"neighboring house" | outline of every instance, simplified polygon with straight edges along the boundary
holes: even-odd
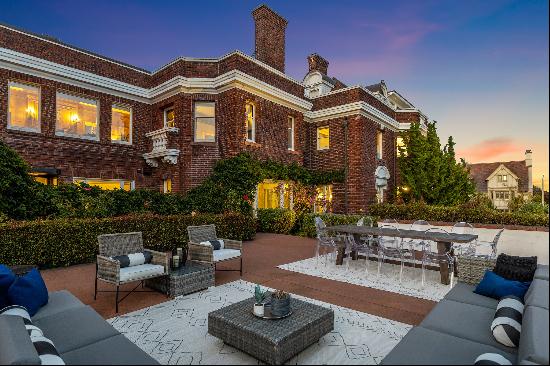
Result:
[[[533,191],[532,170],[532,150],[526,150],[524,161],[497,162],[487,163],[470,164],[470,175],[474,181],[478,192],[486,193],[497,209],[508,209],[508,202],[514,197],[520,195],[525,196],[532,195]]]
[[[309,71],[302,82],[285,74],[285,32],[287,21],[263,4],[252,12],[255,23],[255,48],[254,57],[236,50],[218,58],[177,58],[153,73],[64,43],[51,37],[35,34],[6,25],[0,25],[0,138],[20,153],[31,165],[37,179],[46,184],[61,182],[86,182],[107,189],[155,188],[168,192],[185,192],[205,181],[216,161],[244,152],[286,163],[296,163],[317,171],[342,169],[347,173],[345,182],[319,188],[319,195],[336,212],[351,212],[363,210],[372,202],[383,201],[396,184],[396,141],[400,132],[409,128],[411,122],[426,122],[428,118],[396,91],[388,92],[384,82],[371,86],[348,86],[328,74],[328,61],[315,53],[308,57]],[[288,192],[288,182],[265,182],[258,186],[257,207],[291,206],[293,201]]]

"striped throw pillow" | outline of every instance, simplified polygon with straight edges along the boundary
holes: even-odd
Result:
[[[492,353],[487,353],[480,355],[476,360],[474,364],[475,365],[512,365],[512,362],[511,362],[500,354]]]
[[[509,347],[518,347],[520,338],[524,305],[522,301],[516,296],[511,295],[504,297],[499,301],[495,315],[491,326],[491,330],[495,339],[502,344]]]
[[[0,316],[3,315],[17,316],[21,317],[25,325],[25,327],[36,350],[41,361],[41,365],[65,365],[65,364],[51,340],[45,337],[41,329],[33,325],[29,314],[25,307],[17,305],[12,305],[0,310]]]
[[[152,259],[152,254],[148,251],[145,251],[126,255],[114,256],[110,258],[117,261],[120,263],[120,268],[123,268],[135,266],[151,263]]]

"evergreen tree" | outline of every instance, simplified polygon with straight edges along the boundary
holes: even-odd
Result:
[[[470,178],[466,163],[463,159],[457,162],[455,154],[455,143],[451,135],[443,150],[437,133],[436,122],[428,123],[426,135],[422,134],[419,123],[412,123],[410,129],[403,136],[404,145],[401,149],[401,153],[398,162],[401,178],[401,186],[406,188],[402,188],[400,193],[405,201],[423,201],[429,204],[453,205],[465,202],[474,192],[474,185]]]

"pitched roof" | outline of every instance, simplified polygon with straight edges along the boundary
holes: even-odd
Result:
[[[519,178],[518,189],[521,192],[528,192],[528,169],[524,161],[511,161],[507,162],[499,162],[485,163],[469,164],[470,171],[470,175],[476,186],[476,190],[480,192],[487,192],[487,180],[492,173],[502,164],[512,172]]]
[[[377,92],[381,94],[383,94],[382,87],[382,83],[380,82],[375,84],[365,86],[365,88],[372,92]]]

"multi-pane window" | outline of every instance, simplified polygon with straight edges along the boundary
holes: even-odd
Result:
[[[131,118],[131,110],[129,107],[119,106],[114,105],[112,108],[112,118],[111,135],[111,139],[113,142],[126,143],[131,143],[132,139],[131,132],[132,127]]]
[[[318,127],[317,130],[317,148],[318,150],[322,150],[329,149],[330,145],[329,137],[330,133],[329,127],[327,126],[323,126],[325,127]]]
[[[264,181],[258,185],[258,209],[273,208],[280,208],[280,200],[279,183],[275,182],[268,181]]]
[[[498,182],[507,182],[507,180],[508,176],[506,175],[498,175],[497,178]]]
[[[172,191],[172,180],[169,178],[163,180],[163,193],[171,193]]]
[[[164,110],[164,127],[171,127],[169,128],[175,127],[175,116],[174,109],[173,107],[169,107]]]
[[[85,183],[91,186],[94,186],[104,190],[111,190],[122,189],[126,191],[134,190],[134,181],[114,179],[106,179],[84,178],[73,178],[73,183]]]
[[[215,102],[200,102],[196,101],[194,109],[195,109],[195,124],[194,141],[199,142],[215,142],[216,134],[215,109]]]
[[[407,156],[406,146],[402,137],[397,137],[396,140],[397,156]]]
[[[377,131],[376,140],[376,148],[377,146],[376,154],[378,159],[382,159],[383,157],[383,135],[382,131]]]
[[[317,187],[317,196],[315,200],[314,207],[314,213],[323,213],[331,210],[332,200],[332,185],[325,185]]]
[[[505,200],[509,200],[510,198],[510,193],[508,192],[497,192],[499,191],[495,192],[495,197],[496,199]]]
[[[287,126],[288,132],[288,149],[290,150],[294,150],[295,136],[294,138],[295,132],[295,122],[294,117],[289,116],[288,119],[288,128]]]
[[[8,97],[9,101],[8,118],[8,128],[20,129],[37,132],[40,132],[40,89],[36,87],[20,83],[10,82],[9,85],[9,93]]]
[[[255,128],[256,110],[255,105],[251,103],[247,103],[245,108],[246,116],[246,137],[247,141],[255,142]]]
[[[97,140],[99,139],[98,118],[98,102],[94,100],[79,97],[62,93],[57,93],[57,108],[56,135],[74,137]]]

